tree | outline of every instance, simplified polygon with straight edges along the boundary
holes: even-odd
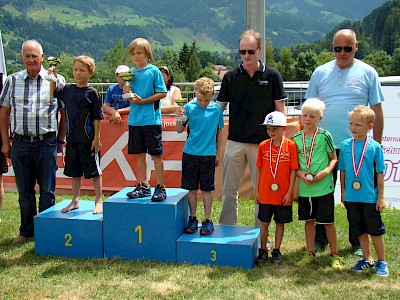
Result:
[[[330,61],[335,59],[333,52],[325,50],[324,50],[320,53],[319,53],[317,57],[318,65],[322,65]]]
[[[392,60],[391,74],[395,75],[399,75],[400,73],[400,48],[396,48],[393,53]]]
[[[392,58],[386,52],[386,51],[381,50],[374,53],[368,55],[362,60],[366,63],[374,67],[380,76],[386,76],[391,75],[392,67]]]
[[[214,73],[212,66],[212,64],[209,64],[200,72],[199,77],[207,77],[211,78],[214,82],[220,82],[221,80],[221,78]]]
[[[282,48],[280,55],[280,62],[278,62],[277,67],[280,72],[283,79],[286,80],[291,80],[295,78],[294,61],[292,57],[292,53],[290,49],[288,48]]]
[[[199,75],[202,70],[202,69],[199,58],[195,52],[192,52],[190,57],[189,60],[188,67],[187,67],[185,72],[186,76],[186,79],[190,82],[192,82],[199,78]]]
[[[314,70],[318,65],[317,57],[316,53],[312,50],[308,50],[308,51],[300,53],[297,59],[295,64],[296,76],[296,80],[309,80]]]
[[[187,66],[188,68],[189,60],[190,53],[188,45],[185,43],[184,43],[179,53],[179,57],[178,64],[179,68],[181,68],[185,73]]]

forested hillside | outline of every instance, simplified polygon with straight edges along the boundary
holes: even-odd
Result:
[[[194,1],[180,0],[169,1],[151,0],[67,0],[0,0],[0,26],[5,42],[6,57],[17,58],[22,40],[29,38],[35,38],[42,42],[47,53],[59,55],[62,51],[73,55],[83,53],[91,55],[99,60],[103,59],[105,52],[113,47],[121,38],[126,46],[134,37],[143,36],[149,39],[155,47],[171,47],[178,51],[184,42],[191,43],[194,39],[203,50],[225,52],[237,47],[237,37],[244,28],[245,20],[245,0],[198,0]],[[359,19],[386,0],[353,0],[352,5],[356,10],[348,9],[348,0],[319,0],[307,1],[267,0],[267,36],[277,48],[323,39],[324,33],[344,19]]]

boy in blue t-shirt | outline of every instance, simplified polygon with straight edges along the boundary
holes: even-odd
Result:
[[[128,198],[139,198],[151,196],[151,192],[149,182],[147,175],[147,163],[146,154],[150,154],[154,163],[157,183],[151,201],[156,202],[162,201],[167,197],[164,182],[164,169],[162,157],[163,152],[162,137],[161,103],[160,99],[164,98],[167,92],[163,77],[158,67],[151,64],[152,58],[152,52],[150,44],[146,39],[141,38],[137,38],[130,43],[128,47],[132,60],[136,64],[132,69],[134,75],[130,82],[133,97],[129,98],[130,103],[130,111],[128,117],[129,132],[128,145],[128,154],[136,154],[139,174],[135,190],[127,193]],[[123,93],[130,93],[130,87],[125,85],[123,89]]]
[[[214,230],[213,223],[211,219],[212,203],[212,196],[211,191],[215,190],[214,183],[215,167],[219,166],[221,162],[221,145],[222,135],[221,130],[224,126],[223,113],[222,108],[217,104],[211,101],[214,94],[214,83],[211,78],[203,77],[195,81],[194,88],[196,98],[184,106],[184,114],[187,119],[184,123],[190,127],[190,133],[183,149],[182,166],[182,188],[189,190],[189,196],[190,216],[187,225],[184,230],[185,233],[196,233],[198,226],[198,221],[196,216],[197,204],[197,192],[200,187],[202,193],[205,215],[200,231],[200,235],[210,235]],[[177,120],[176,125],[176,130],[180,133],[184,131],[184,126],[181,121]]]
[[[375,119],[375,115],[373,110],[367,106],[359,105],[354,110],[349,113],[350,119],[350,129],[354,138],[347,139],[342,142],[339,157],[338,170],[340,170],[341,196],[341,200],[347,210],[347,215],[348,221],[355,229],[358,235],[363,255],[363,259],[358,262],[351,270],[360,272],[366,269],[376,268],[376,275],[381,276],[389,276],[389,270],[388,265],[385,259],[385,252],[383,235],[386,231],[380,214],[386,205],[384,197],[384,182],[385,164],[383,151],[380,145],[374,140],[367,136],[368,131],[372,129]],[[369,235],[371,236],[378,259],[377,263],[375,264],[371,254]]]

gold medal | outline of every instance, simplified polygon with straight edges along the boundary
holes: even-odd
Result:
[[[270,187],[272,191],[277,191],[279,189],[279,185],[277,183],[273,183],[273,185],[272,183]]]
[[[361,188],[361,184],[360,182],[356,180],[356,182],[355,180],[352,184],[352,188],[355,190],[360,190]]]

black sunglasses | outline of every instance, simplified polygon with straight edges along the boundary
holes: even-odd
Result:
[[[340,46],[336,46],[334,47],[333,48],[334,52],[338,53],[342,52],[343,49],[344,51],[345,52],[350,52],[352,51],[354,47],[350,46],[346,46],[342,47]]]
[[[254,55],[256,53],[257,49],[255,50],[239,50],[239,52],[241,55],[245,55],[246,53],[246,52],[251,55]]]

